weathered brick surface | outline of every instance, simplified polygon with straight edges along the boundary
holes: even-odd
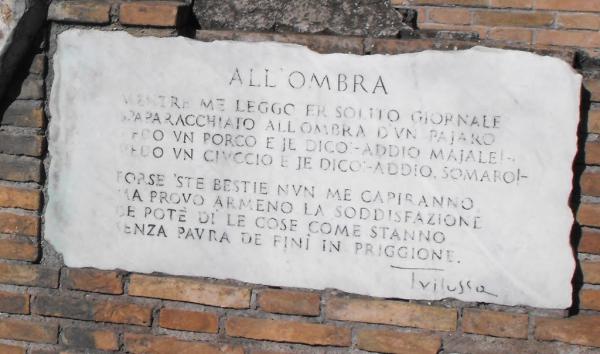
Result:
[[[582,203],[579,207],[577,214],[577,220],[579,224],[587,226],[591,226],[600,227],[600,204],[594,204]]]
[[[185,341],[165,336],[155,336],[139,334],[127,333],[124,336],[125,348],[128,353],[139,354],[156,354],[179,353],[224,354],[244,354],[243,348],[237,345],[213,344],[198,342]]]
[[[12,238],[0,238],[0,258],[13,260],[32,261],[32,262],[37,260],[39,256],[39,240],[33,240],[28,237],[14,237]]]
[[[258,305],[261,310],[274,313],[313,316],[318,316],[320,313],[320,295],[315,293],[277,290],[268,290],[261,292],[258,298]]]
[[[123,294],[123,280],[121,274],[116,271],[105,271],[93,269],[82,269],[70,268],[65,271],[63,283],[66,288],[70,289],[94,292],[109,294]]]
[[[289,321],[240,317],[233,317],[227,319],[225,326],[227,335],[234,337],[240,337],[258,340],[266,340],[280,342],[301,343],[311,345],[351,346],[351,333],[350,329],[329,325]]]
[[[488,32],[486,38],[493,41],[501,41],[509,43],[521,43],[528,44],[532,43],[533,39],[533,30],[529,29],[515,28],[511,28],[499,27],[497,28],[491,28]]]
[[[600,347],[600,316],[588,316],[580,315],[564,319],[542,318],[536,318],[535,338],[541,340],[555,340],[568,343],[590,346]]]
[[[25,354],[26,352],[26,348],[24,347],[13,345],[0,344],[0,353],[7,354]]]
[[[45,120],[44,112],[42,106],[42,101],[16,100],[0,115],[0,124],[20,127],[41,128],[44,126]]]
[[[18,314],[28,314],[30,310],[29,294],[10,292],[0,291],[0,312]]]
[[[128,324],[146,326],[150,326],[152,307],[128,303],[112,301],[104,301],[78,298],[66,296],[46,295],[38,295],[33,297],[32,302],[32,313],[47,316],[69,318],[89,321],[104,322]]]
[[[528,315],[524,314],[517,314],[504,312],[470,309],[463,310],[463,317],[462,324],[464,332],[485,335],[500,337],[517,338],[527,338],[528,334]]]
[[[310,35],[302,34],[280,33],[244,32],[217,30],[201,30],[196,32],[196,38],[202,41],[225,40],[233,40],[249,42],[254,42],[271,41],[304,45],[313,50],[320,53],[345,53],[360,54],[364,52],[364,48],[363,39],[358,37],[342,37],[330,35]]]
[[[30,210],[39,210],[41,206],[41,192],[40,190],[8,186],[0,185],[0,207],[9,208],[18,208]]]
[[[58,287],[58,270],[37,265],[10,264],[0,263],[0,283],[8,284],[54,288]]]
[[[67,22],[105,24],[110,22],[110,12],[111,4],[106,2],[90,1],[83,0],[79,1],[53,1],[50,6],[48,12],[48,20]]]
[[[463,25],[471,23],[471,11],[466,9],[450,8],[431,8],[428,13],[428,19],[432,22],[450,24],[463,24]]]
[[[422,328],[427,329],[443,331],[455,331],[457,322],[457,314],[456,309],[445,308],[437,306],[428,306],[396,301],[371,300],[336,298],[332,298],[327,302],[326,315],[328,319],[347,321],[363,322]]]
[[[581,175],[580,181],[580,185],[582,195],[595,196],[600,196],[600,173],[596,172],[586,172]]]
[[[535,0],[535,9],[554,10],[579,11],[600,12],[600,3],[596,1],[582,0]]]
[[[39,235],[40,227],[40,220],[38,216],[32,215],[25,215],[17,214],[10,212],[6,212],[0,211],[0,233],[9,234],[15,234],[35,237]]]
[[[591,101],[600,102],[600,79],[598,78],[589,78],[584,80],[584,86],[588,91],[590,94],[590,99]]]
[[[40,182],[42,178],[42,162],[38,159],[0,154],[0,179],[19,182]]]
[[[60,337],[61,343],[70,347],[93,349],[108,351],[114,351],[119,349],[119,342],[117,333],[107,330],[103,330],[87,329],[75,327],[68,327],[62,329]]]
[[[43,99],[45,94],[44,89],[44,82],[41,78],[36,75],[31,75],[22,82],[17,90],[18,94],[17,99],[22,100],[38,100]]]
[[[0,338],[6,339],[19,340],[40,343],[57,343],[58,333],[58,324],[40,323],[32,321],[17,320],[1,318],[0,321]]]
[[[581,309],[584,309],[600,311],[600,290],[586,289],[582,289],[579,294],[580,306]]]
[[[581,261],[580,264],[582,269],[584,281],[585,283],[594,284],[600,284],[600,262],[588,261]]]
[[[588,120],[587,131],[590,133],[600,133],[600,109],[592,108],[588,113]]]
[[[0,153],[19,155],[24,155],[38,157],[42,155],[45,147],[45,137],[38,135],[16,135],[3,132],[0,132]]]
[[[218,321],[219,318],[217,314],[213,313],[176,309],[164,308],[160,310],[159,326],[165,328],[179,330],[198,332],[217,333],[219,328]]]
[[[165,27],[175,27],[183,24],[189,11],[188,7],[185,3],[177,1],[140,1],[138,2],[124,3],[120,5],[119,15],[119,19],[122,24],[134,25]]]
[[[192,279],[172,277],[159,277],[133,274],[130,279],[129,290],[129,295],[181,301],[196,303],[214,306],[232,308],[248,308],[250,304],[250,289],[248,288],[211,283]]]
[[[584,13],[575,14],[571,13],[560,13],[557,18],[557,23],[559,27],[570,29],[579,29],[596,30],[600,30],[600,15],[596,14]]]
[[[600,232],[595,230],[591,229],[584,228],[582,231],[582,235],[580,241],[578,245],[578,251],[582,253],[600,254]]]
[[[471,335],[465,336],[456,335],[443,338],[444,353],[479,354],[562,354],[570,353],[577,354],[591,354],[595,351],[575,347],[564,343],[501,338],[476,336]]]
[[[391,353],[420,353],[425,354],[429,353],[434,354],[439,352],[441,345],[441,339],[439,336],[419,333],[405,333],[381,330],[361,330],[357,332],[357,344],[358,348],[372,352]]]
[[[536,43],[542,45],[547,45],[568,46],[588,48],[600,47],[600,34],[596,31],[573,31],[551,30],[538,30],[536,36]]]
[[[45,74],[46,64],[46,58],[45,54],[38,54],[36,55],[35,55],[31,63],[31,65],[29,69],[29,73],[41,76]]]
[[[532,8],[533,4],[533,0],[490,0],[490,6],[494,8],[507,8],[524,9],[528,9]]]
[[[474,13],[474,23],[476,24],[488,26],[501,26],[524,27],[539,27],[548,26],[552,24],[554,20],[554,16],[549,13],[516,12],[483,11],[478,11]]]

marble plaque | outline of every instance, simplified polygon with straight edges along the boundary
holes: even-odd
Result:
[[[330,288],[371,296],[429,300],[452,298],[468,301],[562,309],[571,305],[571,280],[575,265],[569,239],[573,218],[568,202],[572,186],[572,163],[575,152],[581,77],[562,61],[525,52],[483,48],[450,52],[428,51],[394,56],[380,55],[317,54],[302,46],[274,43],[202,42],[181,38],[135,38],[123,32],[69,30],[59,35],[50,105],[48,198],[44,236],[63,256],[67,266],[192,275],[270,285],[319,289]]]

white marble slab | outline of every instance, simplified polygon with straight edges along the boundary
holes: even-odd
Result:
[[[59,35],[54,67],[49,134],[50,167],[44,237],[63,255],[66,265],[211,277],[278,286],[329,288],[374,296],[430,300],[447,298],[512,305],[563,308],[570,306],[574,263],[569,237],[573,219],[568,200],[572,185],[571,165],[575,154],[581,77],[561,60],[517,51],[482,48],[451,52],[427,51],[415,54],[358,56],[343,54],[320,55],[300,46],[274,43],[200,42],[182,38],[135,38],[123,32],[70,30]]]

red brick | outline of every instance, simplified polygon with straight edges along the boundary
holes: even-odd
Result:
[[[436,23],[455,24],[462,24],[466,25],[471,23],[471,15],[470,11],[466,9],[448,8],[431,8],[428,13],[429,15],[429,20]]]
[[[267,290],[260,293],[258,297],[258,304],[261,310],[274,313],[298,315],[317,316],[320,314],[320,294],[294,291],[274,290]]]
[[[600,173],[596,172],[587,172],[583,173],[580,179],[580,185],[582,195],[595,196],[600,196]]]
[[[445,308],[437,306],[427,306],[397,301],[333,298],[328,301],[326,309],[326,315],[328,319],[336,320],[362,322],[412,327],[443,331],[456,331],[457,317],[456,309]]]
[[[600,133],[600,110],[597,110],[593,109],[589,111],[588,116],[588,122],[587,131],[590,133]]]
[[[58,333],[58,325],[54,324],[8,319],[0,319],[0,338],[40,343],[46,343],[53,344],[57,343]]]
[[[600,15],[587,13],[585,14],[581,14],[559,13],[557,19],[558,26],[564,28],[569,29],[600,30]]]
[[[474,17],[473,23],[476,24],[488,26],[505,26],[528,27],[537,27],[548,26],[552,24],[554,20],[554,15],[547,13],[525,12],[489,11],[475,11],[473,19]]]
[[[539,340],[555,340],[568,343],[590,346],[600,347],[600,316],[589,316],[580,315],[564,319],[540,318],[536,318],[535,338]]]
[[[87,329],[75,327],[62,328],[61,335],[61,342],[65,345],[71,347],[90,349],[95,349],[107,351],[115,351],[119,349],[118,335],[114,332],[106,330]]]
[[[48,19],[56,21],[69,22],[87,23],[106,24],[110,22],[110,11],[111,5],[108,3],[97,2],[86,0],[80,1],[54,1],[52,2],[48,11]]]
[[[124,336],[125,348],[128,353],[139,354],[159,354],[182,353],[221,354],[244,354],[243,348],[238,346],[186,341],[164,336],[157,336],[127,333]]]
[[[0,153],[16,155],[23,155],[37,157],[41,156],[43,154],[45,147],[45,140],[44,136],[38,135],[14,134],[4,132],[0,132]]]
[[[485,38],[489,29],[490,28],[486,26],[472,25],[457,25],[445,24],[429,23],[425,23],[420,26],[421,30],[442,31],[455,32],[461,34],[461,35],[466,34],[475,35],[481,38]],[[433,48],[438,49],[437,46]]]
[[[129,290],[130,295],[196,303],[207,305],[230,308],[249,308],[250,302],[250,289],[248,288],[210,283],[203,281],[184,278],[170,277],[163,277],[140,275],[135,274],[130,277]]]
[[[28,294],[8,292],[0,291],[0,312],[18,314],[29,314],[30,308],[29,296]]]
[[[536,0],[535,5],[536,9],[556,10],[575,11],[600,12],[600,2],[593,0]]]
[[[490,5],[491,7],[500,8],[519,8],[530,9],[533,5],[533,1],[531,0],[490,0]]]
[[[526,339],[528,335],[528,315],[493,311],[470,309],[465,309],[463,313],[463,319],[462,323],[464,332],[469,333],[493,336],[497,337],[520,338]]]
[[[491,28],[488,32],[486,38],[496,41],[502,41],[510,43],[520,43],[531,44],[533,40],[533,31],[529,29],[515,28]]]
[[[591,101],[600,102],[600,79],[596,78],[589,78],[584,80],[584,86],[590,93],[590,99]]]
[[[41,182],[42,178],[42,161],[31,157],[16,156],[0,154],[0,179],[17,182]]]
[[[42,105],[42,101],[17,100],[12,103],[9,106],[3,113],[0,113],[0,125],[9,125],[21,127],[43,128],[45,124],[45,120],[44,111]]]
[[[593,48],[600,47],[600,32],[594,31],[573,31],[551,30],[538,30],[536,36],[536,44],[543,45],[572,46],[576,47]]]
[[[593,310],[600,311],[600,290],[586,289],[582,289],[579,294],[580,306],[578,306],[582,309]]]
[[[583,253],[600,254],[600,232],[591,230],[591,229],[584,228],[582,231],[582,235],[578,247],[578,252]]]
[[[584,156],[585,158],[585,163],[588,165],[596,165],[600,164],[600,143],[596,142],[588,142],[585,146]]]
[[[16,234],[20,235],[36,237],[39,235],[40,227],[40,217],[33,215],[25,215],[17,214],[9,212],[0,212],[0,233],[9,234]]]
[[[18,346],[10,345],[0,344],[0,353],[5,354],[25,354],[26,352],[26,348]]]
[[[590,284],[600,284],[600,262],[586,261],[581,261],[580,263],[582,270],[583,274],[584,282]]]
[[[592,204],[584,203],[579,206],[577,213],[577,221],[580,225],[600,227],[600,204]]]
[[[88,299],[84,299],[67,296],[47,295],[36,295],[32,301],[32,313],[47,316],[68,318],[88,321],[105,322],[146,326],[150,326],[152,309],[151,307],[128,303],[113,301],[103,301]]]
[[[35,265],[12,264],[0,263],[0,283],[16,285],[32,286],[52,288],[56,288],[58,285],[58,270],[44,267],[43,266]]]
[[[40,209],[41,203],[41,192],[40,190],[0,185],[0,207],[11,208],[17,208],[37,211]]]
[[[31,262],[36,261],[39,257],[39,240],[33,240],[28,237],[14,237],[12,238],[0,238],[0,258],[14,260],[30,261]]]
[[[488,0],[408,0],[411,5],[439,5],[444,6],[453,5],[462,6],[485,7],[488,5]],[[407,0],[391,0],[392,5],[405,6]]]
[[[173,27],[181,25],[187,14],[187,6],[185,3],[172,1],[139,1],[141,2],[124,3],[120,5],[120,23],[128,25],[136,25],[166,27]]]
[[[116,271],[107,271],[92,269],[78,269],[72,268],[66,270],[65,276],[63,280],[65,287],[69,289],[111,294],[123,294],[123,280],[121,274]]]
[[[300,343],[311,345],[351,346],[351,329],[330,325],[277,320],[240,317],[233,317],[226,320],[226,335],[233,337],[239,337],[258,340],[266,340],[278,342]]]
[[[439,352],[441,345],[441,338],[438,336],[419,333],[407,333],[378,330],[359,330],[357,334],[358,348],[372,352],[391,353],[397,353],[401,354],[408,353],[420,353],[425,354],[429,353],[434,354]]]
[[[181,330],[188,331],[197,332],[218,333],[218,315],[214,313],[203,312],[175,309],[163,308],[160,312],[160,318],[159,323],[160,327],[177,330]]]

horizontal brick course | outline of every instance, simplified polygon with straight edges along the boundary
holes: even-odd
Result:
[[[596,1],[584,0],[535,0],[535,9],[553,10],[576,11],[581,11],[600,12],[600,2]]]
[[[114,351],[119,349],[119,341],[117,333],[107,330],[87,329],[75,327],[68,327],[62,329],[60,337],[61,343],[69,347],[82,348],[95,349],[107,351]]]
[[[596,254],[600,254],[600,232],[592,229],[583,228],[581,238],[578,245],[578,252]]]
[[[536,318],[535,338],[539,340],[555,340],[568,343],[590,346],[600,347],[600,316],[588,316],[580,315],[564,319],[542,318]]]
[[[56,288],[58,285],[59,274],[58,270],[38,265],[10,264],[4,263],[0,263],[0,283],[6,284],[32,286],[51,288]]]
[[[600,204],[581,203],[579,206],[576,217],[579,224],[587,226],[593,226],[600,227]]]
[[[0,185],[0,207],[9,208],[17,208],[36,211],[40,209],[41,205],[41,190],[33,189]]]
[[[160,310],[159,326],[164,328],[178,330],[191,331],[196,332],[217,333],[219,327],[218,320],[219,318],[217,314],[213,313],[175,309],[164,308]]]
[[[30,310],[30,306],[29,295],[24,293],[16,293],[12,292],[0,291],[0,312],[16,314],[29,314]]]
[[[367,329],[357,331],[357,348],[373,352],[390,353],[409,353],[434,354],[439,352],[441,345],[441,339],[439,336],[419,333],[405,333],[382,330],[373,330]]]
[[[23,215],[10,212],[0,211],[0,233],[9,234],[21,235],[35,237],[39,235],[40,227],[40,218],[35,215]]]
[[[6,110],[0,115],[0,124],[4,126],[11,126],[35,128],[40,128],[44,127],[45,121],[45,117],[41,101],[20,100],[16,100],[8,106]]]
[[[528,335],[528,315],[494,311],[471,309],[465,309],[463,312],[462,326],[465,333],[469,333],[493,336],[499,337],[518,338],[526,339]]]
[[[547,13],[525,12],[476,11],[473,16],[474,20],[474,24],[489,26],[503,26],[526,27],[539,27],[550,26],[554,20],[553,14]]]
[[[10,155],[0,154],[0,179],[18,182],[41,182],[42,178],[42,164],[41,160],[29,157],[12,156]]]
[[[250,304],[250,289],[242,287],[217,284],[185,278],[148,276],[135,274],[130,277],[129,292],[130,295],[196,303],[214,306],[230,308],[249,308]]]
[[[40,135],[17,135],[4,132],[0,132],[0,153],[38,157],[42,155],[45,148],[45,138]]]
[[[600,311],[600,290],[586,289],[582,289],[579,294],[580,306],[581,309],[584,309]]]
[[[80,1],[73,1],[53,1],[50,6],[48,12],[48,20],[67,22],[86,23],[105,24],[110,22],[110,11],[111,5],[108,3],[88,1],[84,0]]]
[[[139,354],[156,354],[179,353],[224,354],[244,354],[243,348],[235,345],[225,345],[186,341],[164,336],[156,336],[140,334],[126,333],[124,337],[125,348],[128,353]]]
[[[600,262],[588,261],[581,261],[580,263],[583,274],[584,282],[590,284],[600,284]]]
[[[21,346],[13,345],[0,344],[0,353],[7,354],[25,354],[26,352],[26,348]]]
[[[320,295],[315,293],[302,292],[296,291],[272,290],[261,291],[258,297],[258,302],[259,308],[263,311],[275,313],[296,315],[317,316],[320,314]]]
[[[65,275],[63,281],[64,286],[69,289],[111,294],[123,294],[123,280],[121,274],[116,271],[105,271],[93,269],[81,269],[71,268],[65,270]]]
[[[32,302],[32,313],[46,316],[76,319],[89,321],[104,322],[149,326],[150,325],[152,309],[151,307],[128,303],[112,301],[106,301],[83,299],[68,296],[46,295],[38,295],[33,297]]]
[[[176,1],[137,1],[139,2],[124,3],[120,4],[119,19],[122,24],[131,25],[166,27],[173,27],[180,26],[186,18],[189,9],[185,3]]]
[[[589,48],[600,47],[600,33],[596,31],[574,31],[552,30],[538,30],[536,33],[536,44],[545,45],[567,46]]]
[[[58,333],[58,325],[54,324],[42,323],[31,321],[18,320],[10,319],[0,318],[0,338],[40,343],[47,343],[52,344],[57,343]]]
[[[33,240],[28,237],[13,237],[11,238],[0,238],[0,258],[12,260],[30,261],[31,262],[36,261],[39,257],[39,252],[40,248],[38,240]]]
[[[351,299],[339,298],[332,298],[327,302],[326,315],[328,319],[336,320],[362,322],[403,326],[420,328],[443,331],[456,331],[457,313],[456,309],[445,308],[437,306],[428,306],[396,301]]]
[[[266,340],[278,342],[300,343],[311,345],[351,346],[351,332],[349,328],[344,328],[331,325],[317,324],[300,322],[240,317],[233,317],[227,319],[225,326],[227,336],[238,337],[259,340]]]

